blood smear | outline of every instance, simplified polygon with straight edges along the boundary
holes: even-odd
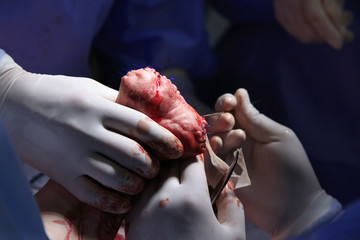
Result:
[[[62,225],[64,225],[67,231],[67,233],[65,237],[65,240],[69,240],[70,239],[70,235],[72,230],[71,223],[67,222],[69,221],[63,220],[56,220],[52,222]]]
[[[160,207],[163,208],[166,206],[169,200],[169,198],[166,198],[160,201],[159,202]]]

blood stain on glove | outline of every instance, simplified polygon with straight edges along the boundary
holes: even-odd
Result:
[[[183,146],[181,142],[177,139],[176,138],[176,142],[174,138],[170,137],[167,138],[163,137],[162,141],[155,141],[147,140],[146,143],[147,146],[160,152],[166,151],[166,156],[171,159],[177,158],[181,156],[183,153]],[[153,121],[151,118],[145,118],[138,121],[137,126],[137,130],[138,134],[147,136],[151,131],[151,128],[149,124],[149,123]],[[174,146],[174,148],[170,148],[167,146]]]
[[[145,114],[160,125],[164,127],[174,134],[179,139],[183,145],[184,151],[181,158],[186,158],[195,156],[204,152],[206,147],[205,144],[205,136],[206,132],[205,127],[207,124],[204,118],[199,115],[184,99],[180,94],[175,85],[169,79],[157,72],[153,68],[146,67],[146,68],[129,71],[122,79],[118,96],[116,102],[139,111]]]
[[[140,153],[145,156],[145,162],[152,168],[147,169],[146,173],[143,168],[143,165],[137,166],[136,166],[133,168],[137,171],[135,172],[141,173],[142,176],[146,176],[149,178],[155,177],[160,168],[160,165],[158,161],[152,161],[151,158],[142,146],[138,145],[135,148],[134,146],[133,154],[134,156],[138,156],[142,155]]]
[[[164,208],[167,204],[169,202],[169,198],[166,198],[159,201],[159,206],[162,208]]]
[[[66,226],[65,227],[67,232],[65,238],[65,240],[69,240],[70,238],[71,230],[72,232],[71,222],[68,222],[70,221],[66,219],[64,220],[55,220],[52,222],[62,225]]]
[[[234,192],[234,183],[231,181],[233,180],[229,180],[225,187],[221,193],[219,197],[218,201],[221,201],[228,204],[233,202],[236,201],[237,205],[238,208],[242,208],[243,210],[243,206],[241,202],[236,196]],[[224,206],[220,206],[217,202],[217,207],[220,208],[222,208],[226,206],[226,204]]]

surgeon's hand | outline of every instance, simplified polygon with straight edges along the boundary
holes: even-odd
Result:
[[[326,42],[335,49],[340,49],[345,41],[351,41],[353,38],[353,33],[348,30],[348,26],[352,21],[352,13],[343,10],[345,0],[274,0],[275,15],[280,24],[284,27],[287,32],[303,43]]]
[[[181,156],[183,150],[181,142],[171,133],[140,112],[115,103],[115,99],[118,92],[88,78],[43,75],[26,72],[2,51],[0,59],[0,113],[13,143],[22,160],[45,174],[63,186],[81,201],[105,211],[113,213],[124,213],[130,209],[130,203],[128,195],[135,195],[142,191],[144,184],[143,178],[152,178],[158,173],[159,167],[158,159],[151,152],[158,153],[155,155],[173,159]],[[142,148],[147,145],[153,148]]]
[[[228,94],[221,96],[217,103],[217,110],[223,110],[222,106],[235,106],[233,109],[237,124],[245,131],[247,137],[243,149],[250,179],[251,179],[251,186],[235,190],[236,194],[244,205],[247,219],[268,232],[275,239],[284,239],[301,233],[310,227],[329,221],[334,218],[341,209],[341,205],[324,191],[321,187],[310,164],[309,160],[300,142],[292,130],[272,120],[260,113],[251,103],[246,90],[238,89],[234,95]]]
[[[140,197],[127,217],[128,229],[126,240],[136,239],[149,240],[153,239],[162,240],[168,239],[179,240],[187,239],[188,240],[216,240],[220,239],[235,240],[245,239],[245,234],[243,208],[241,203],[234,194],[231,183],[224,190],[217,201],[218,220],[213,211],[209,197],[208,188],[202,161],[198,157],[180,162],[178,161],[166,162],[166,167],[162,170],[160,179],[154,179],[147,187]]]

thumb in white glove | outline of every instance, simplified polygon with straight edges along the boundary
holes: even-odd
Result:
[[[145,150],[135,139],[144,144],[157,149],[151,150],[163,155],[168,158],[178,158],[182,153],[182,144],[175,136],[142,113],[115,103],[118,92],[91,79],[75,77],[33,74],[25,71],[14,62],[10,57],[0,50],[0,92],[1,106],[0,113],[6,127],[17,152],[22,160],[45,174],[63,186],[81,201],[105,211],[116,213],[124,213],[130,209],[130,202],[127,196],[139,193],[145,184],[143,178],[151,178],[155,176],[159,169],[158,161]]]
[[[234,95],[228,94],[222,96],[218,99],[217,110],[223,110],[221,106],[234,106],[233,110],[237,124],[244,130],[247,136],[243,149],[250,179],[252,183],[249,187],[234,190],[236,194],[244,205],[247,219],[268,232],[275,239],[283,239],[303,233],[320,224],[326,223],[334,218],[341,209],[340,203],[327,194],[321,187],[317,179],[306,154],[300,142],[292,130],[272,120],[260,113],[251,103],[246,89],[238,89]]]

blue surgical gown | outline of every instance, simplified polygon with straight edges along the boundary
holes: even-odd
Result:
[[[332,239],[337,240],[355,240],[360,238],[360,198],[351,203],[339,217],[334,220],[330,223],[315,229],[306,235],[293,238],[290,240],[328,240]]]
[[[38,208],[26,179],[24,170],[10,142],[0,119],[0,187],[0,239],[39,240],[48,239],[45,233],[40,216]]]

